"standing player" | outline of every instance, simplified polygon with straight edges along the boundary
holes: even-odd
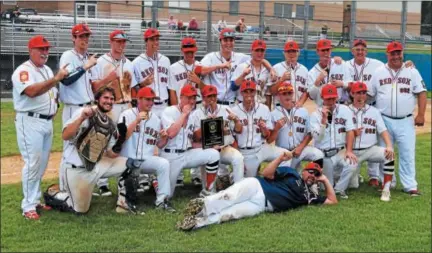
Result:
[[[154,102],[154,106],[152,108],[152,112],[156,114],[156,116],[161,117],[162,112],[168,105],[168,83],[170,75],[169,71],[171,63],[167,57],[159,53],[159,44],[160,34],[158,30],[153,28],[149,28],[144,33],[144,40],[146,44],[146,51],[133,60],[134,71],[136,79],[141,87],[145,87],[148,86],[152,88],[156,94],[156,98]]]
[[[92,74],[93,90],[97,91],[102,87],[107,86],[111,87],[115,90],[116,98],[117,99],[114,104],[110,115],[114,122],[117,122],[121,112],[129,108],[131,100],[131,88],[137,85],[136,79],[135,78],[133,66],[130,60],[125,57],[124,52],[128,38],[124,32],[120,30],[115,30],[109,34],[110,42],[110,52],[105,54],[99,58]],[[108,196],[112,195],[108,187],[108,178],[103,178],[98,181],[99,193],[94,193],[95,196],[99,195],[102,196]]]
[[[197,148],[193,148],[192,143],[192,139],[194,131],[194,124],[193,119],[189,116],[195,106],[197,91],[192,85],[188,84],[181,89],[180,95],[181,95],[179,105],[174,105],[165,109],[162,115],[162,120],[163,128],[166,129],[169,139],[168,143],[161,153],[161,157],[165,158],[170,161],[170,170],[171,192],[170,197],[173,197],[177,179],[182,169],[201,166],[205,165],[206,175],[206,187],[201,191],[200,195],[206,196],[212,194],[215,190],[214,183],[219,163],[220,155],[218,151],[211,148],[207,149]]]
[[[243,156],[246,170],[245,175],[247,177],[253,177],[257,175],[261,163],[265,161],[269,162],[272,161],[285,152],[286,150],[282,148],[267,144],[266,140],[270,135],[273,125],[270,112],[267,106],[261,103],[257,103],[255,99],[256,95],[256,84],[252,81],[244,81],[240,88],[243,98],[243,102],[234,106],[232,109],[233,114],[237,116],[243,125],[241,131],[234,130],[237,140],[239,149]],[[284,165],[290,165],[290,161],[285,161]]]
[[[280,102],[280,106],[277,106],[271,113],[272,121],[274,125],[274,128],[267,140],[268,144],[276,140],[276,146],[292,151],[291,168],[299,168],[300,162],[304,160],[313,161],[321,166],[323,165],[324,154],[318,149],[308,145],[312,138],[309,125],[309,115],[307,110],[302,107],[295,107],[294,96],[294,88],[289,82],[280,83],[278,90],[278,99]]]
[[[265,68],[263,62],[265,54],[266,47],[266,43],[262,40],[255,40],[251,46],[251,54],[252,58],[245,62],[238,65],[233,74],[230,81],[235,83],[231,85],[231,89],[237,92],[236,98],[240,103],[244,100],[239,89],[240,85],[246,80],[255,82],[257,85],[256,98],[258,103],[263,103],[270,108],[271,104],[271,97],[266,94],[267,90],[267,86],[271,86],[269,71]]]
[[[321,96],[323,100],[323,106],[311,114],[310,121],[311,132],[314,140],[314,146],[324,152],[324,171],[332,186],[335,181],[336,175],[341,171],[339,180],[337,182],[335,188],[336,193],[342,198],[349,198],[345,191],[348,187],[351,177],[355,173],[357,166],[357,158],[352,150],[354,139],[354,127],[352,113],[348,107],[341,104],[337,104],[338,97],[337,88],[331,84],[327,84],[322,87],[321,92]]]
[[[103,87],[95,94],[96,106],[79,108],[68,122],[63,127],[62,138],[66,140],[71,140],[75,145],[68,145],[65,154],[65,186],[66,192],[58,190],[58,185],[51,185],[44,194],[45,202],[54,208],[63,211],[68,211],[80,214],[84,214],[88,212],[90,205],[94,186],[99,178],[116,177],[121,175],[119,183],[119,193],[116,212],[127,212],[135,214],[139,213],[136,207],[134,180],[134,171],[138,169],[132,159],[118,156],[127,131],[125,124],[117,124],[117,127],[107,113],[112,109],[115,98],[115,92],[113,88],[109,87]]]
[[[294,91],[294,102],[297,107],[302,107],[308,98],[307,90],[308,88],[307,82],[308,76],[308,71],[306,67],[298,62],[298,58],[300,54],[298,45],[295,41],[291,40],[285,43],[284,49],[284,53],[285,61],[281,62],[277,64],[273,67],[278,77],[278,81],[273,85],[269,89],[270,93],[275,96],[274,100],[274,106],[280,106],[276,95],[278,94],[278,86],[282,83],[289,81],[293,85]]]
[[[60,69],[55,76],[50,68],[46,64],[49,54],[50,44],[43,36],[39,35],[33,37],[29,40],[28,45],[30,59],[19,66],[14,72],[12,76],[13,88],[13,101],[16,114],[15,122],[17,135],[17,141],[20,152],[24,161],[24,166],[22,170],[22,186],[24,198],[21,203],[22,213],[26,219],[35,220],[39,219],[38,209],[50,209],[40,203],[41,192],[40,189],[40,183],[44,174],[48,161],[51,149],[53,134],[53,126],[52,119],[56,114],[58,107],[56,84],[69,74],[66,69],[67,65]]]
[[[72,29],[72,40],[74,45],[73,49],[64,52],[61,56],[59,66],[64,66],[68,64],[67,70],[70,73],[68,77],[62,80],[59,87],[60,99],[64,104],[62,119],[63,126],[72,116],[77,109],[86,105],[90,105],[94,99],[92,88],[90,81],[91,77],[91,69],[97,62],[96,55],[89,57],[87,50],[90,37],[92,33],[88,26],[85,24],[77,24]],[[60,190],[64,190],[63,185],[64,166],[62,157],[62,161],[60,165],[59,180]],[[68,141],[63,141],[63,155],[67,145],[69,145]]]
[[[358,187],[358,177],[357,175],[360,171],[360,166],[363,161],[384,163],[384,176],[383,189],[381,197],[381,201],[390,201],[390,186],[394,172],[394,154],[391,141],[380,112],[374,107],[366,104],[367,96],[367,86],[365,83],[357,81],[352,84],[350,93],[353,98],[353,103],[349,107],[353,113],[353,122],[356,128],[355,133],[355,140],[353,148],[353,152],[358,158],[358,171],[352,176],[351,186]],[[378,138],[377,134],[379,134],[386,144],[386,148],[377,146],[378,142]]]
[[[194,138],[197,142],[201,142],[201,120],[209,118],[219,117],[223,117],[224,123],[224,145],[220,147],[220,167],[218,171],[218,180],[225,186],[230,184],[229,172],[227,168],[228,165],[232,165],[233,175],[233,181],[237,182],[244,178],[244,163],[242,154],[236,149],[231,146],[234,142],[234,138],[230,129],[234,127],[234,131],[241,132],[242,128],[242,125],[238,117],[231,113],[227,106],[217,104],[217,88],[211,85],[207,85],[202,89],[202,94],[204,102],[204,106],[195,110],[191,116],[194,122],[194,130],[195,128]]]
[[[153,90],[149,87],[144,87],[139,90],[137,94],[138,103],[136,107],[125,110],[120,116],[119,123],[125,121],[127,128],[126,140],[120,153],[122,156],[134,159],[141,173],[156,173],[157,177],[158,186],[155,190],[157,195],[155,203],[157,209],[162,209],[171,212],[175,212],[168,200],[170,193],[170,174],[169,170],[170,166],[168,160],[154,155],[155,146],[162,148],[168,142],[166,131],[162,129],[161,121],[151,110],[156,96]]]
[[[385,124],[389,132],[392,141],[397,143],[399,150],[399,173],[404,192],[408,193],[412,196],[416,196],[420,195],[415,177],[415,142],[416,138],[414,126],[423,126],[425,121],[426,99],[426,89],[425,84],[418,71],[414,68],[404,66],[403,61],[403,47],[401,43],[396,41],[387,44],[387,64],[377,69],[373,76],[368,89],[369,95],[375,98],[376,104],[376,108],[382,113]],[[416,99],[418,104],[418,113],[414,120],[413,115],[415,107]]]
[[[319,57],[319,62],[309,71],[308,76],[308,89],[309,97],[314,100],[317,105],[320,106],[322,105],[322,100],[320,94],[323,86],[329,83],[333,85],[337,88],[339,100],[336,102],[341,103],[347,103],[349,99],[348,95],[347,90],[350,81],[350,74],[345,64],[337,64],[335,59],[331,59],[331,52],[332,48],[331,41],[326,39],[322,39],[317,42],[317,53]]]

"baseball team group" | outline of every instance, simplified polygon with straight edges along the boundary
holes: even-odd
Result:
[[[415,126],[424,126],[426,105],[426,89],[424,81],[412,62],[403,60],[404,45],[394,40],[386,47],[387,63],[367,57],[367,41],[360,39],[355,40],[352,49],[353,59],[346,61],[332,55],[331,40],[320,39],[315,47],[319,60],[310,71],[298,61],[300,50],[296,42],[288,39],[283,50],[285,60],[273,66],[265,59],[266,41],[254,40],[249,55],[233,52],[236,36],[235,31],[227,27],[219,32],[220,51],[208,53],[201,61],[196,61],[197,43],[193,38],[182,38],[181,44],[182,59],[172,64],[168,58],[159,52],[160,32],[151,27],[144,32],[145,51],[132,61],[124,56],[129,39],[125,31],[115,30],[109,34],[110,51],[99,57],[88,52],[92,31],[86,24],[76,24],[71,31],[73,48],[61,54],[58,73],[54,73],[46,64],[51,45],[45,37],[38,35],[28,40],[29,60],[21,64],[12,74],[17,142],[25,164],[22,173],[22,214],[28,220],[38,220],[42,212],[52,209],[79,214],[87,214],[93,196],[111,196],[108,178],[116,178],[118,193],[116,212],[142,215],[138,195],[153,188],[155,193],[155,208],[171,213],[177,212],[170,201],[175,197],[175,188],[183,186],[183,169],[191,169],[191,183],[202,188],[198,197],[189,201],[177,226],[180,230],[191,230],[212,224],[268,212],[278,212],[313,204],[337,204],[339,199],[348,199],[347,193],[356,189],[363,180],[359,170],[363,162],[367,162],[368,184],[379,192],[381,201],[390,201],[390,190],[396,187],[394,144],[398,146],[398,171],[402,190],[409,196],[420,196],[416,179],[415,148]],[[53,120],[62,102],[63,106],[62,125],[63,152],[59,172],[59,182],[42,192],[40,184],[48,162],[53,139]],[[208,148],[202,146],[202,121],[211,118],[223,119],[223,144]],[[311,115],[303,104],[312,99],[317,108]],[[301,161],[308,162],[303,168]]]

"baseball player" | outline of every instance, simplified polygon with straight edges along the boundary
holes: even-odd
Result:
[[[252,177],[256,176],[261,163],[265,161],[269,162],[274,160],[286,150],[282,148],[267,144],[266,140],[270,135],[273,128],[270,111],[266,105],[255,102],[256,92],[256,83],[252,81],[244,81],[240,88],[243,98],[243,102],[234,106],[232,109],[233,114],[237,116],[243,125],[241,131],[235,131],[239,129],[233,129],[237,139],[239,149],[244,157],[245,169],[246,169],[245,176],[248,177]],[[289,160],[282,163],[287,166],[291,165]]]
[[[203,88],[204,84],[199,76],[208,74],[216,70],[230,67],[229,66],[229,62],[222,63],[214,66],[210,66],[206,67],[201,65],[199,61],[195,60],[195,55],[198,49],[195,39],[187,37],[181,41],[181,50],[184,58],[175,63],[170,66],[170,77],[168,85],[170,102],[171,105],[177,105],[180,98],[180,92],[183,86],[188,83],[192,84],[196,88],[198,93],[197,100],[197,104],[201,104],[201,98],[200,89]],[[201,185],[201,172],[196,168],[192,168],[191,171],[192,182],[196,185]],[[182,186],[184,177],[182,171],[177,181],[177,186]]]
[[[317,53],[319,57],[319,62],[309,71],[308,76],[308,93],[310,98],[315,101],[318,106],[322,106],[321,92],[321,88],[326,84],[330,83],[337,87],[338,95],[339,98],[338,103],[347,103],[349,99],[349,96],[346,90],[348,87],[350,81],[351,81],[349,72],[345,64],[337,64],[334,59],[331,59],[331,52],[332,48],[331,41],[326,39],[322,39],[317,42]]]
[[[182,169],[201,166],[205,165],[206,175],[206,188],[201,191],[200,195],[205,196],[212,194],[215,190],[214,182],[215,180],[220,158],[220,153],[216,150],[211,148],[207,149],[197,148],[193,148],[192,143],[192,139],[194,131],[194,124],[193,119],[189,116],[195,106],[197,91],[192,85],[188,84],[180,90],[180,101],[179,105],[167,107],[162,114],[162,123],[163,127],[167,132],[169,140],[165,148],[161,150],[161,157],[166,158],[170,163],[170,170],[171,192],[170,197],[173,197],[177,179]]]
[[[327,84],[322,87],[321,92],[321,96],[323,100],[323,106],[311,114],[310,121],[311,132],[314,140],[314,146],[322,151],[325,155],[323,166],[324,173],[327,177],[332,185],[335,180],[335,174],[341,174],[335,186],[335,191],[342,198],[347,199],[348,197],[345,191],[348,187],[351,177],[355,173],[357,166],[357,157],[352,151],[354,139],[354,128],[352,113],[350,109],[346,106],[341,104],[337,104],[338,98],[338,94],[336,86],[331,84]]]
[[[415,177],[415,142],[416,138],[414,126],[423,126],[425,121],[426,99],[426,89],[424,81],[418,71],[414,68],[404,66],[403,61],[403,45],[399,42],[395,41],[388,44],[386,49],[388,62],[383,66],[377,69],[372,78],[369,84],[368,91],[370,96],[375,98],[376,103],[375,107],[381,112],[383,119],[391,138],[392,143],[396,142],[399,149],[399,172],[400,178],[404,191],[408,193],[412,196],[416,196],[420,195]],[[416,100],[418,105],[418,115],[414,118],[413,116]]]
[[[394,154],[392,145],[389,134],[386,128],[380,112],[374,107],[366,104],[367,96],[367,86],[364,82],[357,81],[352,84],[350,92],[353,99],[353,103],[349,107],[353,113],[353,122],[356,129],[354,130],[355,138],[353,149],[354,154],[358,157],[358,171],[353,176],[351,182],[351,186],[358,188],[358,177],[357,175],[360,171],[360,166],[363,161],[374,162],[384,162],[384,176],[383,189],[381,197],[381,201],[390,201],[390,186],[394,172]],[[378,138],[377,134],[379,134],[386,144],[386,148],[378,146]]]
[[[159,42],[160,34],[158,30],[153,28],[149,28],[144,33],[144,39],[146,44],[146,48],[145,52],[141,54],[133,60],[134,72],[140,87],[150,86],[156,93],[156,97],[152,111],[156,116],[161,117],[162,112],[168,105],[168,89],[167,91],[170,75],[169,73],[171,64],[168,58],[158,52],[159,48]]]
[[[72,117],[63,127],[62,138],[66,140],[71,140],[72,145],[68,145],[66,149],[64,158],[66,167],[64,179],[65,187],[66,191],[59,191],[58,185],[50,185],[44,194],[45,202],[52,207],[61,211],[68,211],[80,214],[84,214],[88,212],[91,201],[93,188],[99,178],[117,177],[121,175],[119,183],[119,194],[116,211],[120,213],[129,213],[138,214],[139,212],[136,207],[135,190],[134,183],[133,172],[137,170],[134,160],[119,156],[120,151],[126,135],[127,129],[124,123],[115,125],[112,119],[108,116],[108,112],[112,109],[115,99],[115,89],[106,86],[99,89],[98,93],[95,94],[95,99],[98,105],[79,108]]]
[[[280,101],[280,106],[278,106],[270,113],[274,128],[266,142],[270,143],[276,140],[276,146],[292,151],[293,157],[291,160],[291,168],[298,168],[301,161],[305,160],[309,161],[313,161],[321,166],[323,165],[324,154],[317,148],[308,145],[312,138],[309,125],[309,113],[305,108],[301,107],[299,108],[295,106],[294,97],[294,87],[288,82],[280,83],[278,90],[278,101]]]
[[[233,52],[235,41],[235,31],[230,28],[226,28],[220,31],[219,39],[220,43],[220,52],[213,52],[205,55],[201,62],[203,66],[212,66],[222,64],[229,62],[230,66],[228,69],[223,68],[212,72],[204,77],[204,83],[216,86],[218,90],[218,104],[233,106],[236,98],[236,92],[230,89],[231,85],[232,75],[239,64],[250,60],[250,56],[240,53]],[[276,74],[267,60],[263,60],[265,67],[269,70],[272,77]]]
[[[169,212],[175,212],[175,210],[168,201],[168,197],[170,194],[170,174],[169,170],[170,166],[168,160],[154,155],[155,146],[162,148],[168,142],[166,131],[162,129],[161,120],[150,110],[153,105],[156,94],[149,86],[139,89],[137,96],[138,102],[137,107],[128,109],[122,112],[120,116],[119,123],[124,122],[127,127],[126,140],[119,155],[134,159],[137,167],[139,167],[141,173],[156,173],[157,177],[158,186],[155,190],[157,195],[155,203],[156,208],[165,210]]]
[[[291,210],[306,205],[333,205],[338,203],[335,193],[331,184],[324,174],[322,174],[322,169],[318,164],[312,163],[307,164],[300,175],[295,169],[278,165],[289,160],[293,155],[289,152],[285,152],[267,165],[262,173],[263,177],[246,178],[241,181],[236,183],[227,189],[216,194],[202,199],[194,199],[190,201],[186,207],[184,221],[177,223],[177,228],[186,231],[200,228],[208,225],[257,215],[263,212],[279,212]],[[313,189],[313,185],[320,182],[325,186],[326,196],[321,196]]]
[[[56,86],[58,82],[68,75],[67,65],[59,70],[55,76],[50,68],[45,64],[48,58],[51,45],[45,37],[39,35],[31,38],[28,43],[29,55],[29,60],[20,65],[12,74],[13,90],[13,101],[16,114],[15,122],[16,128],[18,146],[24,162],[24,166],[22,170],[22,187],[24,196],[21,205],[22,213],[25,218],[31,220],[39,220],[39,215],[37,211],[43,209],[48,210],[50,208],[40,203],[41,192],[40,189],[40,183],[44,174],[48,161],[51,149],[53,134],[53,125],[52,120],[56,113],[58,108],[58,103],[57,98],[58,92]]]
[[[128,38],[125,32],[121,30],[114,30],[109,34],[110,42],[110,52],[98,58],[96,66],[92,70],[92,80],[93,90],[96,91],[102,87],[105,86],[113,87],[116,93],[116,100],[110,113],[110,115],[114,122],[117,122],[121,112],[129,108],[131,100],[131,88],[137,85],[137,82],[135,78],[133,66],[131,61],[125,57],[124,52]],[[103,178],[98,181],[97,185],[99,188],[99,193],[94,192],[94,195],[107,196],[112,195],[108,188],[108,179]]]
[[[252,58],[244,63],[239,64],[232,75],[231,80],[232,84],[231,89],[237,92],[236,97],[240,104],[244,99],[239,91],[239,88],[243,81],[248,80],[255,82],[257,85],[256,98],[258,103],[263,103],[270,107],[271,105],[271,96],[267,96],[267,86],[271,86],[270,75],[268,70],[264,67],[263,62],[264,57],[266,48],[266,43],[262,40],[255,40],[251,46],[251,54]]]
[[[85,24],[77,24],[72,29],[72,40],[74,45],[73,49],[65,51],[60,58],[59,66],[64,66],[68,64],[67,70],[70,73],[68,77],[62,80],[59,87],[60,100],[64,103],[62,118],[62,123],[63,125],[71,118],[75,111],[81,107],[92,104],[94,97],[90,81],[91,77],[91,69],[97,62],[96,54],[89,57],[88,51],[87,53],[89,40],[92,33],[88,26]],[[63,184],[64,166],[62,157],[59,174],[59,185],[61,190],[64,190]],[[68,143],[68,141],[63,141],[63,153]],[[111,192],[107,189],[103,189],[105,195]]]
[[[234,138],[231,132],[230,128],[234,128],[234,131],[241,132],[242,128],[242,125],[238,117],[233,114],[228,108],[228,106],[217,104],[217,96],[218,92],[216,87],[211,85],[206,85],[202,90],[202,94],[204,102],[203,107],[196,109],[191,116],[194,122],[194,138],[197,142],[201,142],[201,120],[209,118],[222,117],[224,121],[224,145],[218,148],[220,152],[220,167],[218,171],[218,179],[223,183],[229,185],[230,182],[229,173],[227,166],[232,164],[233,176],[233,181],[237,182],[244,178],[244,163],[242,154],[236,149],[231,146],[234,141]]]
[[[274,101],[275,107],[280,105],[277,97],[278,93],[278,86],[282,83],[289,81],[292,85],[294,89],[294,102],[297,107],[302,107],[308,98],[307,90],[308,88],[307,82],[308,76],[308,71],[306,67],[298,62],[298,58],[300,54],[298,45],[295,41],[291,40],[285,43],[284,49],[284,53],[285,61],[281,62],[277,64],[273,67],[276,72],[278,78],[278,82],[277,82],[269,88],[270,93],[275,96]]]

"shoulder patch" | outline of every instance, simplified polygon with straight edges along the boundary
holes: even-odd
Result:
[[[426,89],[426,86],[424,80],[421,80],[422,87],[425,89]]]
[[[29,75],[28,71],[21,71],[19,74],[20,80],[21,82],[25,82],[29,80]]]

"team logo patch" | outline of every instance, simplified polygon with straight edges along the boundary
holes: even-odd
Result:
[[[424,80],[422,80],[421,83],[424,89],[426,89],[426,86]]]
[[[323,46],[327,46],[327,41],[324,41],[323,44]]]
[[[21,82],[25,82],[29,80],[29,75],[27,71],[21,71],[19,75],[20,76],[20,80]]]

